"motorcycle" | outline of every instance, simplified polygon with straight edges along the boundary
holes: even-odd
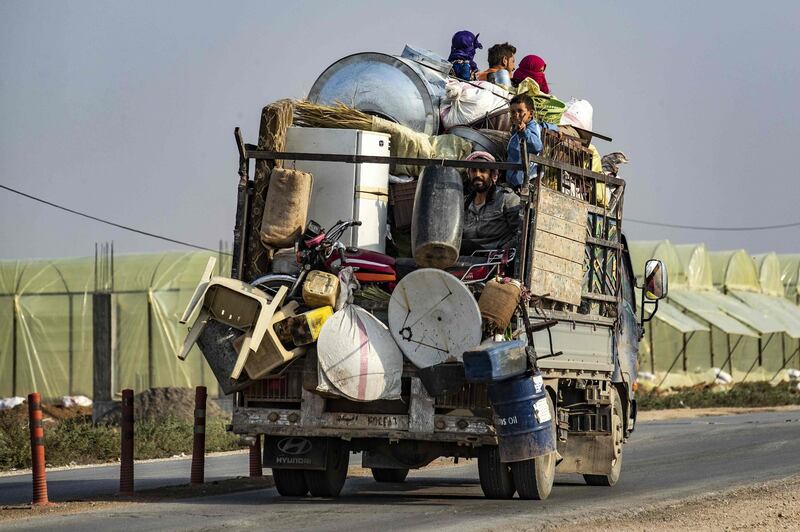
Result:
[[[295,242],[295,259],[301,270],[297,275],[282,273],[270,273],[253,280],[250,284],[273,296],[282,285],[289,288],[286,300],[297,299],[300,295],[305,279],[310,271],[318,270],[337,274],[346,267],[353,267],[356,279],[363,284],[374,284],[384,289],[392,290],[397,280],[394,258],[379,252],[346,246],[339,240],[347,229],[360,226],[362,222],[353,220],[339,221],[327,232],[316,222],[312,220],[308,224],[304,232]]]
[[[282,273],[270,273],[253,280],[252,285],[272,295],[283,285],[289,289],[285,300],[299,299],[305,279],[310,271],[319,270],[337,274],[345,268],[352,267],[356,278],[363,288],[373,286],[388,294],[392,292],[400,278],[417,268],[413,258],[395,258],[382,253],[344,245],[339,240],[347,229],[360,226],[362,222],[353,220],[340,220],[326,232],[318,223],[312,220],[295,244],[295,259],[301,270],[297,275]],[[446,270],[468,285],[483,283],[496,274],[503,275],[508,264],[513,263],[515,252],[514,248],[506,250],[489,250],[479,251],[470,256],[460,258],[454,266]]]

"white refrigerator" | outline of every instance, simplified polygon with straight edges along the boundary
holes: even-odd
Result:
[[[389,165],[368,163],[356,164],[336,162],[299,161],[284,160],[284,167],[305,171],[313,174],[313,187],[308,219],[316,221],[327,230],[339,220],[355,219],[362,222],[362,226],[346,231],[342,238],[344,244],[384,253],[387,227],[387,212],[389,173]],[[390,135],[382,133],[345,129],[311,128],[292,127],[288,129],[284,151],[323,154],[329,154],[389,156]]]

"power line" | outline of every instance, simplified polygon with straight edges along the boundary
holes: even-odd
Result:
[[[145,231],[120,224],[62,206],[4,185],[0,183],[1,188],[27,198],[44,204],[76,215],[132,232],[142,235],[201,250],[219,253],[219,250],[217,250],[179,240]],[[231,255],[230,253],[222,252],[226,255]]]
[[[193,248],[217,253],[217,250],[141,230],[120,224],[91,215],[62,206],[4,185],[0,184],[0,188],[4,189],[27,198],[64,211],[96,221],[119,228],[139,234]],[[649,221],[626,217],[625,221],[646,225],[680,229],[714,231],[754,231],[780,229],[800,226],[800,222],[762,226],[735,227],[701,226],[674,224]],[[231,255],[230,253],[222,252],[226,255]]]
[[[647,225],[672,228],[695,230],[720,231],[754,231],[778,229],[800,226],[800,222],[763,226],[734,227],[700,226],[673,224],[656,222],[641,220],[633,218],[625,218],[625,222],[632,222]]]

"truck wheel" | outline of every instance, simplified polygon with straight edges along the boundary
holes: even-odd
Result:
[[[545,500],[549,495],[554,482],[557,452],[551,452],[546,455],[523,461],[511,463],[511,470],[515,486],[521,499]],[[556,416],[551,397],[547,393],[547,399],[551,414],[551,422],[555,431]]]
[[[509,464],[500,462],[499,449],[494,446],[485,446],[479,448],[478,455],[478,468],[481,487],[485,497],[491,499],[510,499],[514,496],[516,489]]]
[[[614,486],[620,478],[622,462],[623,427],[622,423],[623,417],[622,403],[618,393],[615,389],[611,391],[613,395],[612,410],[612,437],[614,448],[614,457],[612,461],[611,473],[606,475],[601,475],[587,474],[583,475],[586,483],[591,486]]]
[[[511,464],[511,469],[515,485],[521,499],[545,500],[551,492],[554,481],[556,460],[556,453],[552,452],[547,455],[519,462],[515,462]]]
[[[349,460],[349,452],[346,446],[337,440],[330,440],[328,444],[327,466],[325,470],[305,470],[304,473],[305,480],[312,495],[318,497],[337,497],[343,488],[347,475]]]
[[[276,489],[281,496],[294,496],[301,497],[306,495],[309,491],[306,482],[303,470],[285,469],[272,469],[272,474]]]
[[[372,475],[375,481],[389,483],[399,483],[404,482],[409,472],[409,469],[400,469],[378,468],[371,468]]]

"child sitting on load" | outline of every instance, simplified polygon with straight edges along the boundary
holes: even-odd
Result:
[[[521,144],[522,138],[526,142],[528,154],[540,154],[543,148],[541,132],[541,125],[533,118],[534,104],[532,98],[526,94],[520,94],[510,99],[510,113],[513,134],[509,140],[508,149],[508,162],[517,163],[522,163]],[[523,171],[515,170],[506,172],[506,180],[511,187],[518,189],[522,186],[524,177]],[[537,167],[534,163],[529,165],[529,175],[534,177]]]

